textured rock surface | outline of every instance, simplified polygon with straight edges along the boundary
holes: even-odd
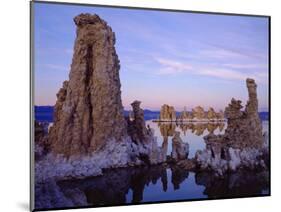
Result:
[[[217,115],[215,111],[212,107],[210,107],[207,113],[207,118],[211,120],[213,119],[217,119]]]
[[[149,141],[151,136],[153,136],[153,134],[152,129],[146,127],[144,117],[144,113],[142,109],[140,107],[140,101],[135,101],[131,104],[133,109],[131,120],[132,118],[132,121],[129,120],[128,127],[128,132],[134,142],[138,144]]]
[[[181,161],[177,162],[177,167],[178,165],[181,169],[186,170],[192,170],[196,168],[196,163],[194,159],[187,159],[183,160],[179,160]]]
[[[256,90],[257,85],[253,79],[247,79],[246,82],[248,90],[249,98],[244,112],[240,110],[242,109],[241,101],[232,99],[231,102],[225,110],[225,115],[227,119],[227,128],[224,135],[215,135],[212,133],[203,138],[206,140],[207,147],[205,150],[196,152],[196,161],[201,169],[210,169],[216,171],[220,175],[229,170],[234,171],[241,167],[245,167],[253,169],[256,168],[260,168],[265,169],[268,165],[266,163],[268,155],[268,148],[265,141],[266,139],[262,134],[262,125],[258,113],[258,102]]]
[[[175,135],[172,139],[172,150],[171,157],[175,160],[183,160],[187,158],[189,151],[189,147],[188,143],[184,143],[180,137],[180,132],[176,131],[175,134]]]
[[[165,104],[161,107],[160,116],[160,120],[163,121],[176,121],[176,114],[175,110],[173,106],[170,106],[166,104]]]
[[[150,128],[146,128],[142,110],[139,101],[132,102],[133,112],[132,116],[133,120],[127,119],[123,116],[123,108],[121,100],[121,95],[119,73],[119,61],[114,47],[115,41],[115,36],[111,29],[106,22],[101,19],[96,15],[85,14],[81,14],[73,18],[77,28],[74,52],[69,79],[63,83],[63,87],[59,90],[55,107],[54,124],[50,129],[49,135],[48,139],[51,145],[51,150],[49,154],[45,155],[44,159],[39,161],[35,165],[35,176],[37,182],[47,181],[51,179],[85,178],[84,177],[102,175],[102,169],[132,166],[147,164],[155,164],[164,162],[166,158],[161,147],[158,147],[156,138]]]
[[[216,112],[217,119],[224,120],[224,113],[221,109],[217,114]]]
[[[137,155],[137,157],[138,157],[148,164],[155,164],[164,162],[166,159],[166,157],[167,148],[164,144],[163,149],[160,146],[159,148],[157,143],[157,139],[154,135],[154,131],[148,126],[148,129],[145,125],[144,115],[143,111],[140,107],[140,101],[135,101],[131,104],[133,108],[132,119],[133,120],[127,119],[128,127],[128,133],[135,145],[134,151]]]
[[[179,121],[187,121],[192,119],[192,114],[188,112],[187,113],[186,107],[184,107],[184,111],[181,113],[177,119]]]
[[[36,120],[35,123],[34,130],[35,136],[34,141],[35,139],[34,146],[35,160],[37,161],[39,160],[50,151],[50,144],[48,138],[47,131],[48,130],[44,129],[44,124],[42,123],[38,123]]]
[[[193,109],[192,110],[192,115],[194,119],[205,119],[206,117],[206,115],[204,109],[200,106],[198,106]]]
[[[119,73],[120,64],[114,47],[115,41],[115,36],[113,32],[106,22],[101,19],[96,15],[84,14],[80,14],[73,19],[77,27],[74,51],[69,78],[69,81],[65,81],[57,96],[57,101],[55,105],[54,124],[50,131],[50,140],[52,144],[52,151],[57,154],[62,154],[66,156],[82,155],[96,151],[103,147],[107,141],[113,139],[117,142],[122,141],[126,136],[126,125],[122,109]]]

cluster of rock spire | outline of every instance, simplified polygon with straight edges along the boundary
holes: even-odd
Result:
[[[258,112],[258,102],[256,89],[257,85],[253,79],[247,79],[246,82],[248,90],[249,98],[244,111],[240,110],[243,108],[240,101],[233,98],[225,110],[225,115],[227,119],[227,127],[223,135],[216,135],[211,133],[204,138],[207,145],[205,151],[197,151],[196,160],[199,167],[204,170],[209,169],[215,170],[220,175],[229,170],[234,171],[243,166],[252,169],[257,168],[264,168],[268,167],[268,146],[266,146],[265,138],[262,133],[262,124]]]
[[[183,160],[187,158],[189,146],[181,140],[179,132],[171,132],[175,129],[166,130],[162,147],[158,147],[154,131],[145,125],[144,114],[140,106],[141,101],[135,101],[131,104],[133,109],[132,119],[124,117],[121,96],[121,85],[119,75],[119,60],[114,46],[115,42],[115,34],[105,21],[96,15],[80,14],[73,19],[77,27],[75,44],[69,80],[64,82],[57,95],[57,101],[55,105],[54,123],[44,143],[48,144],[49,154],[35,164],[37,180],[56,177],[82,177],[102,174],[102,169],[150,164],[158,164],[166,161],[167,137],[173,134],[172,144],[173,148],[171,156],[174,160]],[[205,151],[201,151],[196,154],[196,165],[202,169],[219,169],[223,171],[230,169],[234,170],[243,163],[256,163],[259,151],[263,144],[262,128],[258,113],[258,104],[255,81],[251,79],[247,79],[249,98],[245,111],[241,111],[241,101],[233,99],[224,112],[217,112],[211,107],[206,113],[200,105],[189,112],[185,110],[177,117],[174,107],[164,104],[161,109],[160,121],[211,120],[223,120],[226,116],[228,126],[224,135],[215,135],[211,132],[206,138],[207,147]],[[40,126],[37,126],[38,138],[42,138]],[[264,160],[258,160],[260,166],[264,166]]]
[[[193,108],[191,112],[188,112],[185,106],[183,111],[177,116],[174,107],[166,104],[164,104],[161,108],[159,120],[157,121],[204,121],[202,120],[209,121],[219,121],[217,120],[223,121],[224,119],[224,112],[221,110],[218,112],[215,111],[214,108],[210,107],[208,111],[204,111],[204,108],[200,106]]]

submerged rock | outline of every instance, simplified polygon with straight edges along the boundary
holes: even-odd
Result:
[[[217,172],[220,176],[227,171],[235,171],[241,167],[253,169],[259,168],[260,169],[265,169],[269,166],[266,163],[268,155],[268,147],[266,146],[265,139],[262,134],[262,125],[258,113],[258,102],[256,90],[257,85],[253,79],[247,79],[246,81],[249,95],[249,99],[246,106],[245,111],[241,111],[242,107],[240,100],[231,99],[231,102],[225,110],[225,115],[227,119],[227,127],[224,135],[215,135],[212,133],[204,137],[207,146],[205,150],[197,152],[195,157],[198,167],[203,170],[208,169]]]

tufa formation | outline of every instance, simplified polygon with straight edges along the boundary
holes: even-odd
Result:
[[[205,119],[206,117],[204,109],[200,106],[195,107],[193,110],[192,108],[192,112],[193,118],[201,120],[199,119]]]
[[[107,23],[96,15],[84,14],[80,14],[73,19],[77,27],[74,51],[69,77],[69,81],[65,81],[62,86],[57,95],[57,101],[55,105],[54,123],[49,132],[48,139],[50,146],[50,152],[41,160],[36,163],[35,170],[36,178],[37,182],[45,181],[52,179],[83,178],[89,176],[95,176],[103,174],[103,169],[161,163],[166,160],[166,154],[163,154],[161,147],[158,147],[156,138],[150,128],[146,128],[142,110],[139,101],[132,102],[133,112],[133,120],[123,117],[123,108],[121,100],[121,86],[119,76],[119,71],[120,67],[118,57],[115,50],[115,37],[114,33]]]
[[[251,169],[258,168],[264,169],[269,166],[267,165],[268,157],[268,149],[266,146],[265,139],[262,133],[262,124],[258,114],[258,102],[256,89],[257,85],[253,79],[247,79],[246,82],[249,98],[244,111],[240,110],[242,109],[241,101],[239,100],[232,99],[230,104],[225,108],[225,115],[227,119],[227,127],[224,135],[215,135],[212,133],[204,137],[206,144],[206,149],[203,151],[199,150],[196,154],[196,162],[201,169],[210,169],[216,172],[220,175],[229,170],[234,171],[241,167],[246,167]]]
[[[73,19],[77,27],[73,58],[69,77],[69,81],[65,81],[57,96],[57,101],[55,105],[54,124],[50,131],[50,138],[52,145],[52,151],[58,154],[62,154],[66,156],[75,155],[81,155],[93,152],[103,147],[108,140],[114,140],[118,142],[122,140],[126,134],[126,124],[123,115],[123,108],[121,100],[121,95],[119,73],[120,66],[118,57],[115,50],[115,36],[110,26],[96,15],[84,14],[80,14]]]
[[[173,106],[170,106],[166,104],[165,104],[161,107],[160,116],[160,120],[163,121],[176,121],[176,114],[175,110]]]

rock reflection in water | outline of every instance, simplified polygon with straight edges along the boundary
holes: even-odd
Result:
[[[78,180],[70,180],[57,182],[53,182],[36,185],[36,195],[41,198],[36,200],[37,208],[68,207],[94,205],[118,205],[128,203],[135,203],[155,201],[178,200],[198,199],[228,197],[239,197],[263,195],[267,194],[269,186],[268,177],[268,172],[252,173],[254,172],[239,172],[227,175],[224,179],[220,179],[207,172],[202,172],[196,173],[186,171],[176,166],[165,167],[164,165],[158,165],[156,166],[110,170],[106,171],[103,176]]]
[[[203,185],[205,188],[204,193],[210,198],[226,198],[245,197],[265,195],[269,195],[269,172],[267,171],[260,172],[242,171],[238,171],[238,172],[226,174],[223,179],[219,179],[213,174],[206,172],[197,173],[195,176],[197,186],[198,185]]]
[[[92,205],[102,205],[107,204],[111,205],[118,204],[123,204],[129,202],[126,197],[130,189],[132,192],[132,196],[131,203],[139,203],[143,201],[143,196],[145,188],[150,186],[150,183],[154,185],[159,181],[162,185],[162,192],[166,192],[168,188],[168,179],[170,179],[173,186],[174,190],[180,189],[180,184],[188,178],[189,174],[188,172],[176,167],[171,167],[171,177],[168,177],[167,172],[167,168],[164,166],[153,166],[149,167],[144,167],[136,168],[122,169],[107,171],[104,175],[100,177],[90,178],[82,180],[64,181],[59,182],[58,184],[60,188],[63,193],[70,193],[69,190],[73,190],[82,192],[86,196],[87,204]]]
[[[214,123],[211,122],[207,123],[173,123],[175,122],[167,123],[163,123],[159,122],[158,125],[159,128],[162,136],[165,137],[174,136],[174,134],[177,126],[178,127],[179,127],[181,131],[182,131],[184,136],[186,136],[188,130],[191,130],[191,134],[192,133],[198,136],[201,136],[204,132],[206,129],[208,132],[209,133],[214,133],[215,130],[218,129],[220,133],[221,132],[224,130],[225,124],[224,122]]]
[[[159,146],[162,146],[163,155],[167,152],[167,155],[171,155],[172,149],[172,139],[175,135],[175,132],[178,131],[180,132],[180,137],[184,143],[189,143],[189,152],[188,157],[190,158],[194,157],[197,150],[202,150],[206,148],[206,145],[203,137],[211,133],[214,134],[222,134],[226,126],[226,122],[218,122],[200,123],[196,122],[192,123],[174,122],[159,122],[157,123],[148,121],[147,123],[153,128],[156,133]]]

